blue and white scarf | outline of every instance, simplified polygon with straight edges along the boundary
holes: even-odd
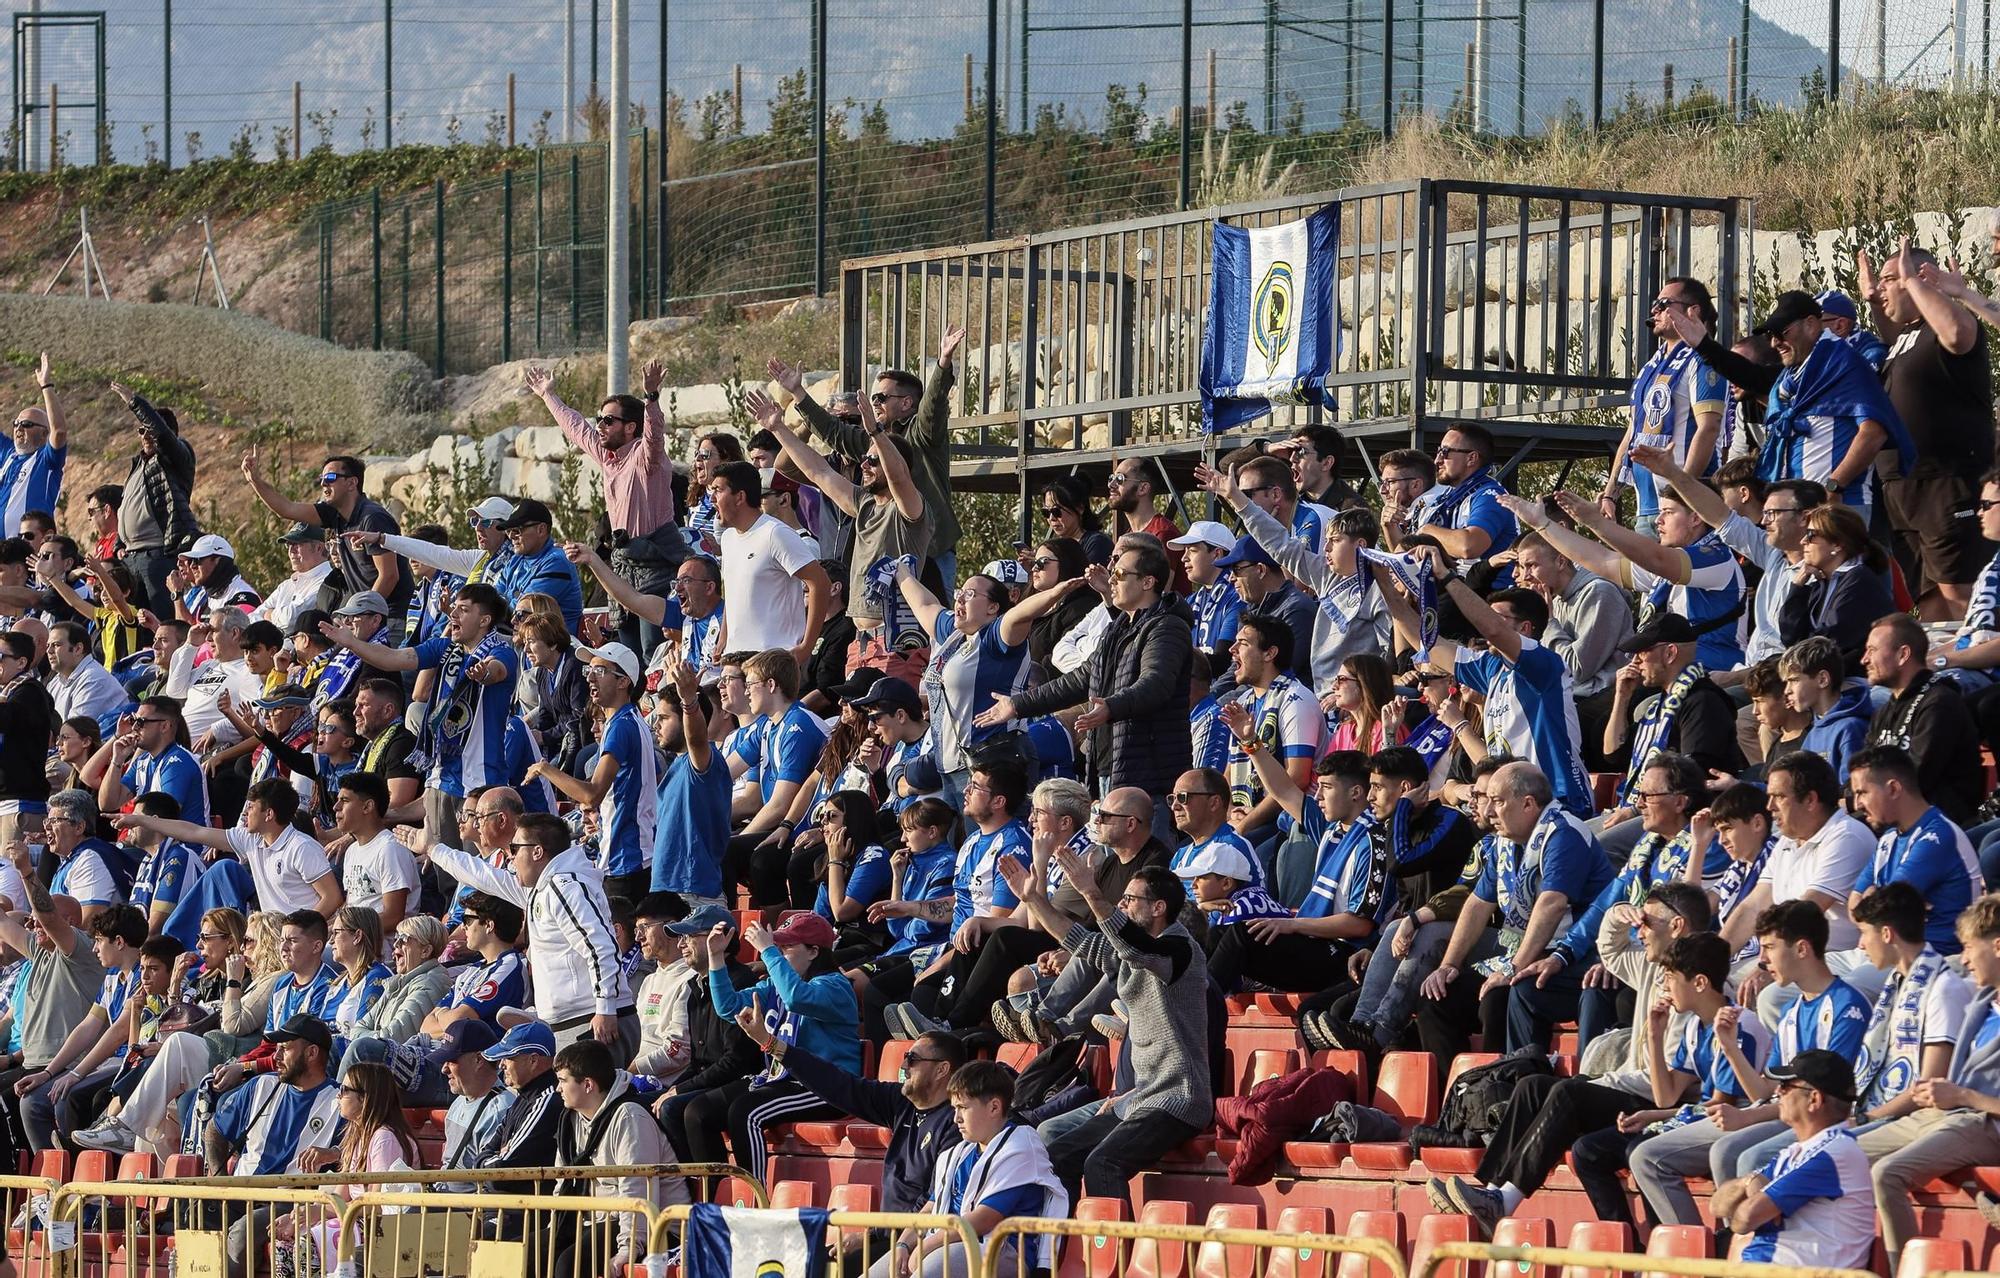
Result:
[[[864,601],[878,609],[882,619],[881,633],[885,647],[900,646],[906,634],[915,639],[913,646],[925,646],[922,631],[913,612],[908,608],[896,579],[898,566],[906,566],[914,576],[921,566],[915,556],[905,555],[898,557],[881,557],[874,561],[864,575]]]
[[[1924,1002],[1928,985],[1946,967],[1946,960],[1927,945],[1906,976],[1892,975],[1875,1001],[1855,1072],[1856,1086],[1866,1108],[1881,1105],[1903,1093],[1916,1081],[1921,1061]]]
[[[1439,612],[1436,583],[1432,578],[1429,559],[1411,554],[1399,554],[1363,547],[1356,552],[1364,563],[1379,565],[1399,582],[1416,602],[1419,619],[1419,656],[1427,655],[1437,642],[1439,625]],[[1489,479],[1495,489],[1500,486]]]
[[[1453,732],[1451,727],[1442,723],[1434,715],[1427,718],[1413,730],[1403,744],[1417,751],[1424,759],[1427,766],[1435,767],[1440,759],[1448,752],[1452,744]]]

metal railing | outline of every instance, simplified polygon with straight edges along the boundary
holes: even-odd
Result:
[[[1032,1268],[1056,1268],[1054,1256],[1038,1256],[1029,1239],[1049,1239],[1052,1245],[1084,1246],[1101,1253],[1087,1258],[1081,1270],[1091,1278],[1118,1278],[1137,1267],[1151,1274],[1225,1272],[1232,1278],[1295,1278],[1327,1272],[1324,1260],[1314,1265],[1314,1255],[1363,1255],[1377,1266],[1375,1278],[1411,1278],[1399,1251],[1382,1239],[1233,1228],[1011,1217],[1000,1221],[986,1237],[984,1278],[1028,1278]],[[1180,1264],[1169,1264],[1161,1253],[1177,1247],[1185,1252]]]
[[[427,1170],[396,1172],[346,1172],[162,1179],[147,1184],[227,1186],[251,1190],[273,1189],[320,1190],[336,1187],[382,1188],[406,1185],[468,1184],[479,1186],[533,1184],[530,1195],[549,1194],[556,1182],[583,1179],[670,1176],[696,1182],[705,1201],[715,1199],[718,1190],[727,1189],[730,1201],[736,1205],[762,1207],[769,1205],[768,1191],[761,1181],[743,1168],[725,1162],[583,1168],[569,1167]]]
[[[1630,381],[1653,349],[1646,304],[1662,279],[1685,274],[1712,282],[1726,340],[1743,288],[1752,223],[1746,201],[1460,181],[1422,181],[1345,189],[948,248],[848,260],[841,274],[842,385],[853,390],[879,368],[923,366],[947,327],[966,328],[953,421],[960,479],[1025,488],[1029,469],[1102,464],[1132,452],[1193,454],[1232,444],[1200,432],[1199,370],[1211,278],[1212,221],[1255,227],[1290,221],[1331,203],[1341,210],[1337,295],[1342,340],[1331,385],[1337,423],[1352,438],[1385,448],[1419,444],[1459,420],[1479,418],[1497,433],[1550,450],[1601,451],[1616,434],[1607,413],[1627,403]]]
[[[370,1191],[348,1203],[339,1232],[337,1251],[341,1274],[359,1273],[364,1256],[368,1278],[422,1278],[426,1273],[623,1274],[626,1264],[643,1258],[655,1223],[657,1207],[644,1199],[621,1197],[398,1193]],[[505,1260],[481,1258],[476,1271],[473,1258],[487,1249],[496,1249]]]
[[[146,1181],[109,1183],[73,1182],[54,1191],[45,1243],[56,1275],[108,1272],[114,1260],[122,1260],[125,1273],[239,1272],[246,1278],[303,1278],[323,1272],[316,1248],[332,1241],[346,1204],[329,1192],[271,1187],[242,1188],[225,1181],[212,1184]],[[65,1259],[77,1267],[62,1269]]]
[[[1629,1274],[1670,1275],[1674,1278],[1875,1278],[1869,1271],[1828,1267],[1807,1267],[1743,1262],[1725,1259],[1689,1258],[1531,1246],[1515,1246],[1474,1243],[1447,1243],[1430,1250],[1423,1265],[1408,1278],[1473,1278],[1472,1261],[1489,1267],[1483,1272],[1500,1272],[1500,1266],[1557,1274]]]
[[[829,1274],[834,1278],[861,1278],[885,1252],[893,1252],[896,1237],[907,1228],[924,1233],[941,1232],[957,1235],[951,1242],[959,1258],[942,1261],[946,1278],[981,1278],[986,1263],[982,1243],[967,1223],[956,1215],[843,1211],[828,1212]],[[651,1251],[658,1255],[678,1246],[690,1212],[687,1206],[669,1206],[659,1210],[651,1236]]]

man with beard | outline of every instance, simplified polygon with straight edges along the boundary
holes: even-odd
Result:
[[[308,1151],[336,1149],[340,1093],[327,1069],[334,1041],[325,1021],[300,1013],[263,1037],[276,1048],[278,1072],[262,1074],[219,1103],[213,1122],[203,1133],[203,1150],[210,1175],[225,1175],[231,1155],[239,1155],[234,1174],[246,1176],[293,1174],[305,1171]],[[260,1251],[269,1231],[272,1209],[263,1205],[232,1222],[227,1235],[230,1274],[243,1274],[254,1238]]]
[[[1189,581],[1182,556],[1174,547],[1174,540],[1181,535],[1181,528],[1170,518],[1156,509],[1154,501],[1157,490],[1154,474],[1142,460],[1129,458],[1116,463],[1106,481],[1108,504],[1117,523],[1113,533],[1144,532],[1157,538],[1167,547],[1174,566],[1172,590],[1184,596],[1189,592]]]
[[[913,680],[922,670],[923,637],[906,611],[894,582],[878,566],[908,557],[921,561],[930,547],[934,517],[912,475],[915,447],[874,420],[867,423],[869,441],[861,457],[861,484],[847,480],[831,463],[786,426],[781,408],[767,396],[752,390],[744,401],[809,481],[855,521],[846,593],[848,611],[858,630],[846,662],[849,672],[864,666]]]

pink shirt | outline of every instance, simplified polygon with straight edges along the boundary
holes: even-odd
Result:
[[[641,435],[617,451],[607,450],[600,441],[593,422],[563,402],[551,389],[543,395],[544,403],[567,438],[602,469],[607,515],[613,528],[641,536],[676,521],[672,489],[674,466],[665,449],[665,421],[656,401],[646,401],[644,426]]]

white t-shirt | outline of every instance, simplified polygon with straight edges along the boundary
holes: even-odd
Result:
[[[398,890],[417,891],[419,879],[418,868],[414,855],[408,848],[396,841],[392,830],[385,829],[367,843],[352,843],[343,855],[343,885],[348,904],[380,910],[385,893]]]
[[[311,884],[333,872],[324,848],[317,841],[288,825],[270,846],[240,826],[226,831],[231,846],[252,875],[261,909],[282,913],[318,907],[318,897]]]
[[[1876,852],[1877,838],[1864,824],[1844,811],[1836,811],[1815,835],[1803,842],[1782,836],[1773,847],[1764,876],[1770,887],[1772,905],[1801,898],[1811,889],[1829,896],[1834,903],[1825,910],[1829,925],[1828,954],[1858,947],[1858,929],[1848,916],[1847,902],[1855,881]]]
[[[281,583],[249,613],[252,620],[270,620],[288,635],[298,613],[314,606],[321,586],[331,572],[332,562],[324,561],[302,574],[294,574]]]
[[[239,741],[240,735],[235,728],[221,713],[218,705],[221,692],[228,691],[236,709],[248,711],[251,703],[263,696],[263,680],[248,669],[247,662],[240,659],[230,662],[214,659],[195,667],[182,712],[192,741],[199,741],[205,733],[214,732],[217,744],[226,745]]]
[[[721,528],[718,538],[727,641],[734,652],[798,647],[805,637],[806,612],[804,590],[794,575],[817,558],[799,535],[769,515],[761,515],[747,531]]]

